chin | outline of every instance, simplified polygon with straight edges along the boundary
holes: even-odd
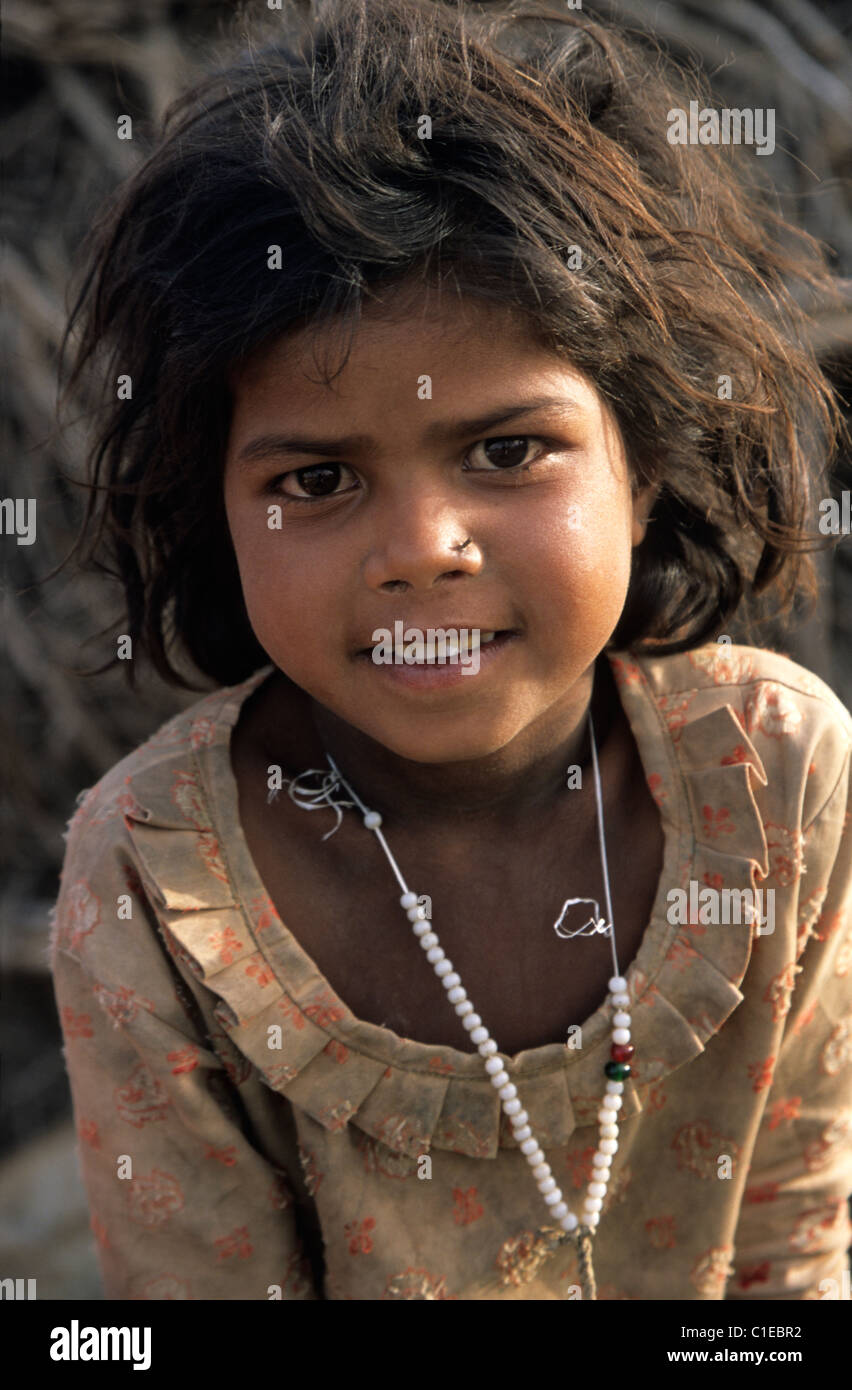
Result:
[[[487,731],[480,727],[467,734],[456,726],[427,733],[410,727],[397,733],[384,727],[381,731],[362,730],[397,757],[416,763],[440,765],[484,759],[497,753],[517,735],[517,729]]]

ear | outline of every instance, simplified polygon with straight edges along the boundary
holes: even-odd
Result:
[[[655,484],[649,484],[634,493],[632,501],[632,524],[631,531],[633,548],[640,545],[644,539],[650,515],[659,492],[659,486]]]

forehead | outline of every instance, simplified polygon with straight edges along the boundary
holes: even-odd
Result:
[[[368,449],[371,453],[399,447],[399,438],[446,443],[467,434],[497,432],[499,426],[549,408],[549,419],[582,431],[586,445],[621,454],[623,441],[610,402],[597,391],[594,381],[554,348],[532,316],[512,304],[454,292],[437,295],[418,284],[367,299],[357,322],[309,322],[259,347],[229,382],[233,397],[225,467],[252,468],[254,458]]]
[[[569,363],[557,357],[533,318],[517,306],[480,297],[437,291],[431,286],[406,284],[363,302],[358,323],[345,325],[341,317],[326,324],[310,322],[260,346],[245,362],[230,369],[228,383],[237,393],[253,393],[295,377],[303,390],[307,382],[322,387],[348,357],[334,384],[344,376],[368,369],[373,360],[386,372],[388,356],[399,362],[404,354],[406,373],[419,356],[421,372],[427,373],[443,361],[457,370],[470,353],[471,361],[496,369],[519,356],[541,355],[549,357],[553,365],[570,372]]]

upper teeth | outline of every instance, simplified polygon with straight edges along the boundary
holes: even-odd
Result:
[[[469,629],[464,640],[460,642],[458,637],[447,634],[444,647],[447,656],[451,658],[458,655],[464,650],[471,653],[477,650],[481,644],[491,642],[495,636],[495,631],[481,633],[474,629]],[[426,659],[430,659],[440,653],[441,645],[434,637],[425,639],[423,649]]]
[[[483,644],[491,643],[496,637],[496,631],[482,632],[476,629],[461,630],[466,634],[464,640],[460,642],[459,637],[446,630],[443,639],[433,637],[424,637],[421,647],[424,659],[432,660],[443,651],[448,658],[457,657],[463,650],[470,654],[475,651]]]

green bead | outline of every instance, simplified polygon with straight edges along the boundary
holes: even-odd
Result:
[[[604,1070],[607,1077],[612,1080],[617,1081],[622,1081],[631,1075],[631,1068],[629,1063],[622,1062],[608,1061],[605,1065]]]

